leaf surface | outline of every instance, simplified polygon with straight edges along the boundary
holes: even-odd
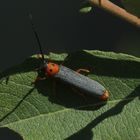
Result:
[[[72,90],[71,87],[53,79],[49,79],[37,82],[35,85],[31,85],[38,73],[33,70],[40,65],[40,61],[33,57],[18,65],[6,70],[1,74],[0,93],[0,121],[1,129],[6,127],[14,131],[22,136],[24,140],[38,140],[55,139],[59,140],[66,139],[73,139],[100,140],[113,139],[122,140],[140,139],[140,67],[140,58],[124,54],[117,54],[112,52],[90,51],[85,50],[71,54],[66,58],[67,54],[56,54],[52,53],[47,57],[64,65],[72,69],[86,68],[92,70],[87,76],[99,82],[106,87],[106,88],[110,93],[110,97],[107,103],[100,101],[97,99],[86,95],[86,100],[81,96]],[[52,86],[55,80],[56,86]]]

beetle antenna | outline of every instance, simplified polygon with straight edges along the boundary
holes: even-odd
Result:
[[[41,44],[38,33],[37,34],[36,28],[33,22],[32,18],[32,14],[30,13],[29,13],[29,17],[32,27],[33,31],[38,43],[41,55],[44,63],[45,63],[45,60],[44,55]]]

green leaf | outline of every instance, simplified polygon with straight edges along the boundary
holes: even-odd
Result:
[[[59,63],[63,59],[67,60],[63,64],[75,70],[79,68],[86,68],[91,70],[91,73],[87,76],[98,81],[108,89],[110,93],[110,97],[107,103],[100,101],[97,99],[86,95],[86,100],[74,92],[71,87],[56,80],[56,85],[54,89],[53,84],[53,79],[49,79],[37,82],[34,86],[30,84],[37,77],[37,72],[33,71],[41,62],[34,57],[32,57],[21,64],[6,70],[1,74],[0,95],[0,120],[1,130],[7,128],[21,135],[24,140],[50,140],[57,139],[55,140],[69,139],[92,140],[90,139],[99,140],[105,140],[109,139],[116,140],[136,140],[140,139],[140,67],[140,58],[124,54],[117,54],[112,52],[90,51],[83,51],[70,54],[67,58],[65,54],[50,54],[49,58],[54,58]]]
[[[133,14],[139,17],[140,17],[140,0],[122,0],[122,2],[127,11],[128,11]]]
[[[80,13],[87,13],[91,11],[92,9],[92,7],[90,6],[86,7],[84,7],[79,10]]]

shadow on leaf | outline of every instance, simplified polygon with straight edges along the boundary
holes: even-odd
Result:
[[[139,70],[140,68],[140,62],[135,61],[121,60],[105,58],[98,57],[94,55],[94,56],[84,51],[83,51],[78,52],[70,54],[65,60],[67,61],[64,61],[64,65],[75,70],[79,69],[80,68],[84,68],[91,69],[91,73],[92,73],[99,76],[108,76],[122,78],[139,78],[140,76]],[[46,80],[37,82],[35,85],[35,87],[41,95],[49,96],[49,100],[54,103],[62,105],[67,107],[80,109],[84,109],[85,104],[86,105],[95,104],[94,110],[95,109],[97,109],[106,103],[102,102],[97,99],[86,96],[86,100],[81,96],[71,90],[71,86],[65,84],[55,80],[51,78]],[[0,78],[2,79],[9,76],[19,73],[29,72],[34,70],[36,68],[40,66],[41,60],[34,58],[29,58],[23,63],[7,70],[3,72]],[[53,87],[53,81],[56,81],[56,87]],[[76,108],[79,107],[80,105],[80,108]],[[60,61],[57,62],[60,63]],[[52,94],[55,93],[55,95]]]
[[[92,140],[94,136],[94,132],[91,132],[94,130],[91,130],[99,124],[106,119],[115,115],[117,115],[122,112],[123,109],[125,105],[126,105],[137,97],[139,97],[140,100],[140,86],[138,86],[134,91],[123,99],[115,106],[108,110],[102,114],[100,115],[91,122],[85,127],[83,128],[79,131],[67,138],[65,139],[68,140],[76,140],[78,139],[83,140],[87,139],[85,140]]]
[[[80,68],[86,68],[92,71],[90,72],[96,75],[98,75],[118,77],[124,78],[122,77],[131,78],[139,78],[140,76],[139,70],[140,68],[140,62],[130,60],[120,60],[108,58],[101,58],[100,56],[96,56],[91,54],[84,51],[80,51],[78,52],[69,54],[65,61],[66,62],[63,62],[65,66],[67,66],[72,69],[76,70]],[[37,59],[32,57],[26,60],[22,63],[16,66],[10,68],[0,73],[0,79],[6,78],[9,76],[19,73],[23,73],[33,71],[40,66],[40,65],[42,61],[39,59]],[[60,64],[63,61],[54,61]],[[50,60],[53,61],[55,60]]]
[[[0,74],[0,78],[2,81],[5,77],[6,78],[8,79],[7,82],[8,84],[9,77],[10,76],[20,73],[25,73],[31,71],[32,71],[36,68],[39,67],[39,66],[41,62],[41,60],[34,58],[30,57],[32,58],[30,58],[26,60],[22,63],[20,64],[7,69],[1,73]]]
[[[73,91],[72,87],[64,84],[59,81],[54,80],[51,78],[49,79],[37,82],[35,85],[35,88],[39,91],[37,92],[45,96],[46,96],[50,97],[48,98],[50,102],[64,106],[68,108],[73,108],[83,110],[96,110],[100,108],[101,107],[107,103],[99,100],[100,99],[94,98],[85,94],[84,97],[79,95],[77,92]],[[53,86],[53,83],[55,82],[56,86]],[[89,106],[93,105],[92,106],[92,107]],[[94,108],[93,106],[94,104]]]
[[[128,57],[128,60],[126,59],[127,57],[122,55],[118,56],[121,59],[115,58],[117,59],[112,59],[110,55],[109,58],[105,58],[104,55],[106,54],[99,56],[94,56],[97,54],[94,51],[93,54],[93,55],[85,51],[81,51],[79,52],[78,52],[70,54],[68,59],[65,63],[65,65],[75,70],[79,69],[80,68],[86,68],[92,71],[91,72],[91,73],[99,76],[117,77],[120,78],[140,78],[140,71],[139,73],[140,65],[140,61],[136,61],[130,57],[130,61]],[[95,55],[94,54],[95,53]]]
[[[0,119],[0,123],[5,119],[17,109],[28,96],[33,92],[34,88],[30,89],[32,90],[28,90],[30,91],[26,94],[24,96],[16,105],[13,109],[6,114],[1,118]]]
[[[22,136],[20,135],[16,132],[6,127],[2,127],[1,129],[0,127],[0,139],[3,140],[23,140]]]

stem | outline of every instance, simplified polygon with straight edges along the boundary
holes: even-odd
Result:
[[[140,18],[139,18],[136,16],[128,12],[122,8],[121,8],[118,6],[114,4],[108,0],[88,0],[90,4],[91,3],[93,5],[94,5],[111,13],[121,18],[134,25],[138,27],[139,29],[140,27]]]

